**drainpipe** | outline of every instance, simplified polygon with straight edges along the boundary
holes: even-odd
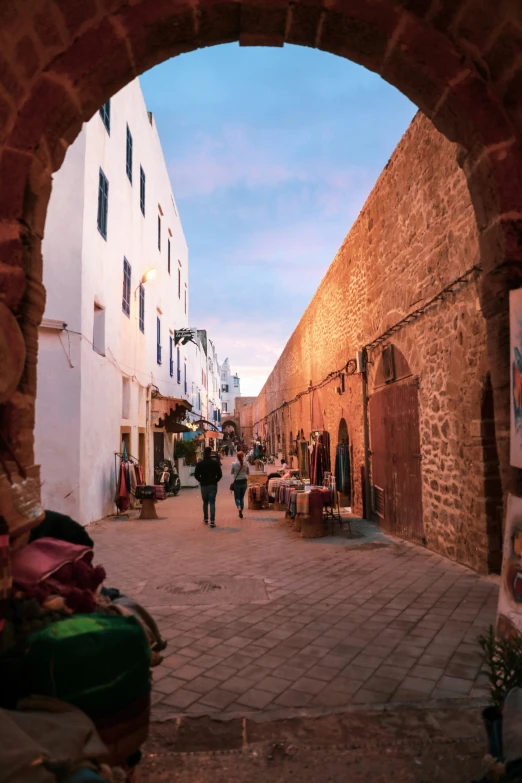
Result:
[[[368,407],[368,379],[367,375],[368,361],[367,352],[364,347],[362,351],[363,366],[361,375],[362,383],[363,430],[364,466],[364,503],[366,511],[366,517],[368,521],[372,521],[371,485],[370,484],[370,461],[369,438]]]

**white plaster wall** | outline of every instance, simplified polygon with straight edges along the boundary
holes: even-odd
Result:
[[[46,379],[46,390],[39,389],[38,410],[48,412],[37,429],[37,452],[41,457],[44,477],[49,476],[49,486],[55,482],[57,470],[49,471],[45,463],[51,449],[56,452],[56,428],[60,427],[59,408],[69,412],[62,418],[67,434],[62,438],[64,461],[79,466],[81,490],[75,500],[74,517],[84,524],[114,512],[113,498],[115,490],[114,453],[121,450],[121,426],[131,428],[131,453],[138,457],[138,428],[146,426],[145,391],[153,383],[163,395],[178,397],[183,393],[183,371],[178,385],[175,360],[173,378],[169,366],[169,331],[189,324],[184,305],[184,292],[188,279],[188,250],[173,198],[156,126],[149,118],[137,79],[112,98],[110,136],[98,113],[86,124],[77,142],[71,146],[51,196],[44,254],[45,282],[49,289],[49,303],[54,302],[57,290],[75,289],[76,298],[65,295],[74,314],[80,358],[76,396],[52,387],[49,374],[55,370],[45,347],[40,354],[40,376]],[[98,182],[100,165],[109,182],[108,232],[106,241],[97,230]],[[92,347],[94,302],[105,308],[105,357],[96,353]],[[144,272],[153,266],[157,271],[156,279],[145,283],[145,334],[138,330],[138,301],[133,294]],[[122,312],[123,260],[126,256],[132,269],[131,317]],[[128,122],[133,138],[133,183],[129,182],[126,172],[126,126]],[[122,377],[131,378],[130,417],[122,419]],[[146,174],[146,208],[144,217],[140,209],[139,172],[141,164]],[[162,324],[162,365],[156,362],[156,318],[160,314]],[[74,277],[62,258],[75,255],[80,260]],[[149,460],[148,480],[152,479],[153,432],[148,432]],[[160,205],[163,212],[161,252],[157,242],[157,222]],[[167,237],[171,229],[171,275],[167,270]],[[49,307],[45,317],[63,317]],[[178,267],[181,271],[181,294],[178,298]],[[77,452],[67,444],[73,435]],[[71,384],[70,368],[62,372]],[[50,408],[50,399],[55,399],[55,409]]]
[[[82,131],[75,143],[68,149],[63,166],[53,177],[53,192],[48,211],[42,247],[43,259],[43,279],[47,292],[45,318],[65,322],[70,332],[60,332],[39,328],[38,380],[36,406],[35,447],[36,462],[41,465],[42,499],[45,508],[76,516],[80,502],[80,430],[81,350],[79,333],[81,329],[81,267],[83,232],[84,199],[82,186],[84,169],[86,134]]]

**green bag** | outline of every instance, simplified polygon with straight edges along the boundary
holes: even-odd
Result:
[[[74,705],[83,711],[93,719],[110,713],[133,701],[144,697],[150,689],[150,648],[145,634],[139,622],[133,617],[91,614],[87,615],[76,615],[48,626],[30,635],[27,639],[23,664],[25,680],[30,694],[51,696]]]

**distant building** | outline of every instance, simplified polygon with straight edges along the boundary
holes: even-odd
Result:
[[[223,363],[221,367],[221,407],[222,419],[227,414],[233,417],[235,409],[235,402],[236,398],[241,396],[240,383],[240,377],[236,374],[232,374],[228,358]]]

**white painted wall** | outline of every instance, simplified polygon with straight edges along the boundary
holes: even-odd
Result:
[[[175,348],[173,377],[169,365],[169,331],[188,325],[188,314],[185,310],[185,291],[188,287],[188,250],[172,193],[156,127],[149,118],[137,79],[112,98],[110,136],[98,113],[85,125],[77,141],[70,147],[61,170],[55,175],[43,246],[44,282],[49,293],[45,317],[66,321],[69,330],[60,334],[41,330],[37,407],[36,448],[37,460],[42,464],[43,496],[46,507],[69,513],[84,525],[114,511],[114,453],[121,450],[121,427],[130,427],[131,453],[138,457],[138,431],[147,427],[146,388],[153,383],[164,396],[182,397],[184,389],[183,363],[188,354],[186,348],[181,348],[181,379],[178,385]],[[108,232],[106,241],[97,230],[98,184],[100,166],[109,181]],[[93,351],[94,302],[105,308],[105,357]],[[142,275],[153,266],[157,271],[157,279],[145,283],[145,333],[138,329],[138,300],[133,297]],[[122,312],[123,257],[132,265],[130,318]],[[126,127],[128,123],[133,139],[133,184],[126,175]],[[140,209],[140,164],[146,174],[146,208],[144,217]],[[123,377],[130,380],[128,419],[122,416]],[[162,364],[156,361],[156,316],[161,318]],[[161,251],[157,242],[160,207],[163,213]],[[167,268],[167,240],[171,229],[171,273]],[[147,446],[152,456],[153,432],[147,432]],[[153,479],[152,463],[149,459],[148,481]],[[180,297],[178,293],[178,268],[180,272]]]

